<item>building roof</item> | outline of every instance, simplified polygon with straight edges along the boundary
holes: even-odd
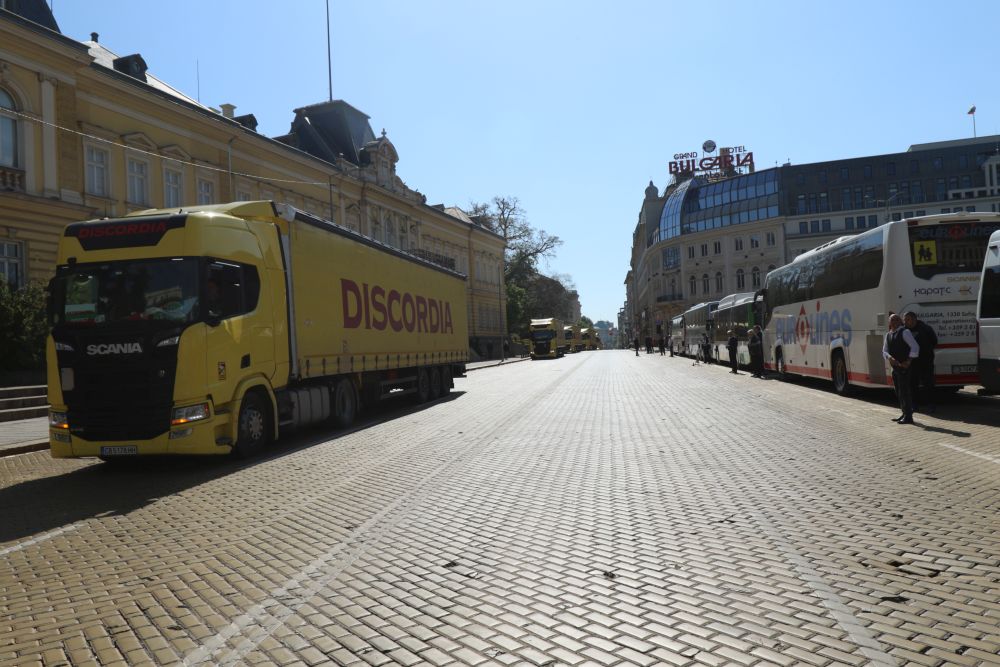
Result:
[[[978,145],[986,143],[994,143],[1000,145],[1000,134],[980,137],[919,144],[914,144],[909,147],[907,152],[927,150],[938,150],[947,148]]]
[[[376,137],[369,123],[369,116],[342,100],[334,100],[295,109],[295,114],[288,135],[274,138],[334,164],[340,157],[357,166],[362,166],[363,148],[376,141]]]
[[[145,83],[161,92],[207,111],[218,113],[216,110],[204,105],[161,80],[145,71]],[[116,70],[114,63],[120,56],[95,40],[82,42],[88,49],[90,55],[94,60],[95,64],[110,70]]]

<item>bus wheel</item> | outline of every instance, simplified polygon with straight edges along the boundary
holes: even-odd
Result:
[[[835,392],[842,396],[848,396],[851,392],[851,387],[846,363],[843,352],[838,350],[834,352],[832,362],[832,373]]]
[[[233,452],[238,458],[250,458],[262,451],[269,441],[269,433],[268,426],[269,420],[266,402],[255,392],[250,392],[243,398],[238,419],[238,436]]]
[[[424,403],[428,401],[430,396],[430,379],[426,368],[419,368],[417,372],[416,386],[415,401],[418,403]]]
[[[780,349],[776,352],[775,361],[775,367],[779,380],[786,381],[789,379],[782,352]]]
[[[347,378],[342,378],[337,383],[333,391],[334,411],[334,419],[337,426],[344,428],[349,427],[354,421],[356,417],[358,406],[358,402],[357,395],[351,382]]]
[[[441,385],[442,383],[440,370],[436,367],[432,367],[429,372],[429,398],[432,400],[439,398],[441,395]]]

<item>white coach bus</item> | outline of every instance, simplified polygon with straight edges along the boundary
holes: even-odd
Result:
[[[977,337],[978,345],[978,361],[981,383],[986,390],[993,393],[1000,393],[1000,231],[993,234],[988,243],[988,247],[982,269],[981,284],[977,306],[977,316],[979,328]]]
[[[780,375],[795,374],[831,379],[838,394],[848,393],[850,386],[891,387],[891,375],[881,353],[889,314],[911,311],[934,329],[939,339],[935,360],[936,385],[956,387],[980,382],[977,366],[976,303],[988,239],[1000,226],[1000,214],[959,213],[926,216],[891,222],[855,236],[843,237],[797,256],[791,263],[769,272],[765,280],[765,364]]]

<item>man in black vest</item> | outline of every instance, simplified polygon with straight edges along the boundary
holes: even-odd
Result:
[[[903,315],[904,324],[914,337],[920,349],[919,356],[910,372],[911,387],[914,404],[914,408],[924,412],[934,412],[933,398],[935,387],[934,364],[934,350],[938,343],[938,339],[932,327],[928,324],[918,319],[914,312],[910,311]],[[923,392],[918,389],[922,384]]]
[[[727,349],[731,367],[731,373],[738,374],[738,338],[734,331],[730,329],[727,333],[728,333]]]
[[[902,412],[901,416],[893,420],[901,424],[913,424],[912,415],[913,411],[911,387],[909,374],[912,363],[918,358],[920,350],[919,346],[911,333],[903,324],[902,318],[897,314],[893,313],[889,319],[889,331],[885,337],[883,348],[883,357],[888,360],[892,369],[892,379]]]

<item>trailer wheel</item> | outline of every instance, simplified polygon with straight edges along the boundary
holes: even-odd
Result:
[[[233,449],[233,454],[239,458],[249,458],[256,455],[263,450],[269,441],[269,416],[266,403],[256,392],[250,392],[243,398],[238,419],[238,435],[236,444]]]
[[[426,368],[420,368],[417,372],[416,386],[415,401],[418,403],[424,403],[428,401],[430,396],[430,379]]]
[[[851,392],[851,386],[849,381],[849,377],[843,352],[839,350],[834,352],[832,362],[832,373],[835,392],[842,396],[848,396]]]
[[[358,399],[353,384],[346,378],[342,378],[337,383],[334,389],[333,395],[334,403],[334,419],[337,426],[344,428],[349,427],[355,420],[358,408]]]
[[[440,397],[442,393],[442,384],[441,371],[436,367],[432,367],[429,372],[429,399],[434,400]]]
[[[446,365],[446,366],[441,367],[441,395],[445,396],[449,394],[453,386],[451,367]]]

